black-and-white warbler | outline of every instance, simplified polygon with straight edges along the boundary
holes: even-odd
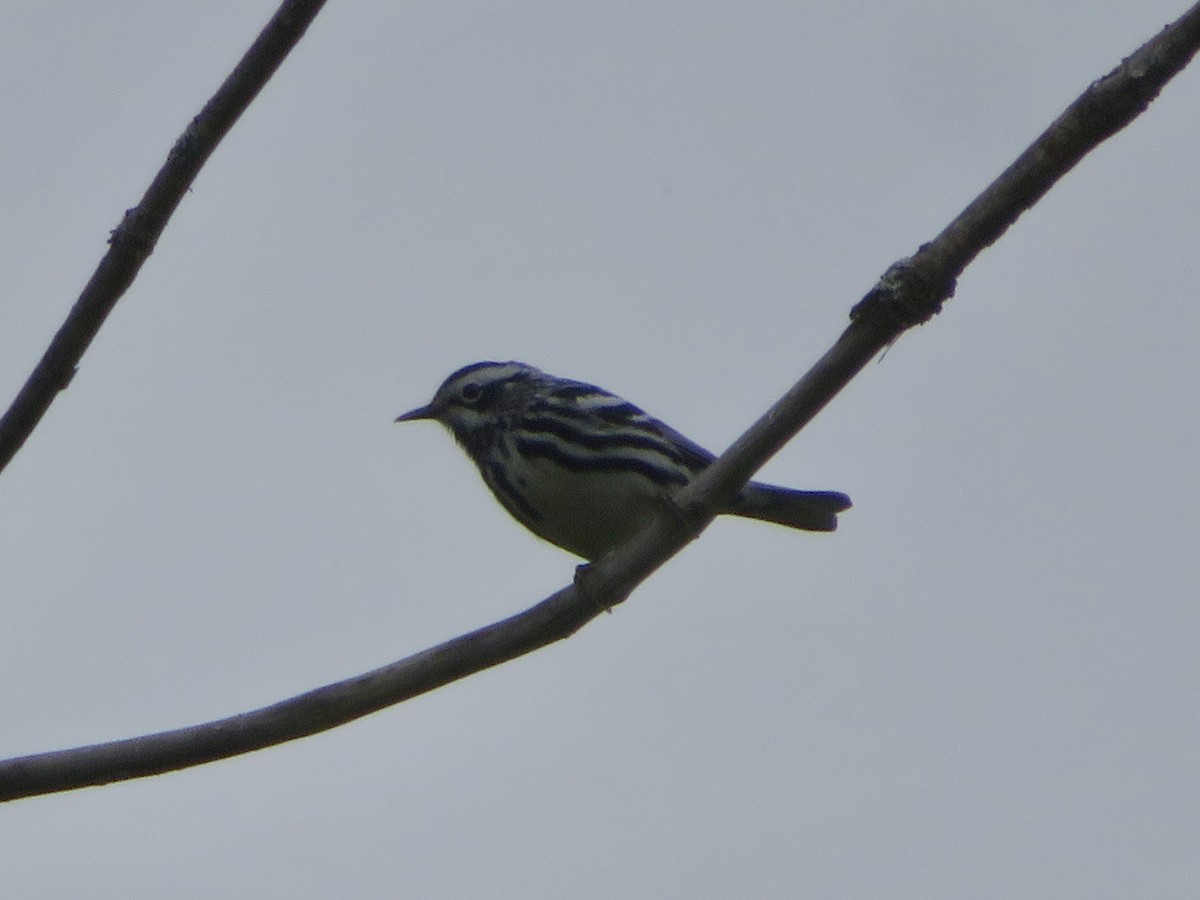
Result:
[[[632,536],[663,508],[664,502],[715,459],[711,453],[625,400],[591,384],[554,377],[522,362],[478,362],[454,372],[438,389],[431,403],[398,416],[397,422],[430,419],[444,424],[478,467],[486,484],[508,512],[536,535],[587,560],[595,559]],[[821,491],[800,491],[751,481],[724,512],[812,531],[833,531],[837,525],[836,514],[852,505],[844,493]]]

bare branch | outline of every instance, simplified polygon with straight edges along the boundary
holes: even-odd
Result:
[[[581,571],[573,584],[525,612],[374,671],[256,711],[189,728],[104,744],[0,762],[0,799],[9,799],[154,774],[242,753],[330,728],[569,636],[604,609],[622,602],[641,581],[706,527],[714,512],[772,455],[808,422],[865,364],[906,329],[929,320],[952,293],[956,279],[975,256],[995,240],[1085,154],[1137,116],[1200,47],[1200,8],[1199,4],[1081,95],[1038,140],[933,241],[921,247],[915,255],[894,265],[851,313],[851,325],[812,369],[733,446],[677,496],[677,516],[662,516],[629,542]]]
[[[29,378],[0,421],[0,472],[5,468],[31,434],[59,392],[67,388],[83,355],[116,303],[132,283],[181,200],[207,159],[293,48],[322,7],[325,0],[285,0],[224,83],[182,133],[138,205],[128,211],[109,239],[110,247]]]
[[[372,671],[257,710],[208,723],[154,735],[14,759],[0,763],[0,801],[151,775],[225,758],[323,731],[418,695],[570,635],[602,610],[586,607],[572,589],[566,589],[518,615]]]

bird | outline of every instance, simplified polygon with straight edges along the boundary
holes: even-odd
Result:
[[[459,368],[442,383],[429,403],[397,416],[395,423],[430,420],[443,424],[478,468],[488,488],[506,511],[535,535],[590,562],[629,539],[669,505],[674,494],[713,462],[716,456],[635,405],[593,384],[553,376],[522,362],[481,361]],[[828,532],[837,528],[837,514],[851,507],[850,497],[841,492],[799,490],[750,481],[721,512],[809,531]]]

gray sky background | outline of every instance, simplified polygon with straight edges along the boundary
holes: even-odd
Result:
[[[522,609],[569,581],[576,561],[511,523],[444,432],[390,421],[467,361],[514,358],[610,387],[719,452],[838,336],[850,307],[890,263],[932,236],[1085,87],[1185,8],[1167,0],[839,3],[332,4],[202,173],[143,272],[88,353],[77,377],[0,481],[0,755],[9,756],[162,730],[243,711],[373,667]],[[1134,126],[1094,154],[966,274],[947,310],[872,366],[762,473],[786,485],[847,490],[857,503],[833,537],[723,519],[619,608],[567,642],[325,735],[179,774],[0,806],[0,872],[10,897],[602,897],[1179,898],[1200,896],[1200,559],[1197,252],[1200,71],[1193,66]],[[104,239],[273,9],[273,2],[144,2],[0,5],[1,194],[8,231],[0,247],[0,388],[14,395],[104,250]]]

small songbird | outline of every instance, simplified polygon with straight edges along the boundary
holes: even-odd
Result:
[[[554,377],[522,362],[486,362],[471,364],[449,375],[429,404],[399,415],[397,423],[429,418],[446,426],[476,465],[495,497],[513,517],[538,536],[591,562],[631,537],[664,508],[668,499],[713,461],[714,455],[625,400],[591,384]],[[796,490],[750,481],[723,512],[811,531],[834,531],[838,514],[851,506],[849,497],[840,492]]]

